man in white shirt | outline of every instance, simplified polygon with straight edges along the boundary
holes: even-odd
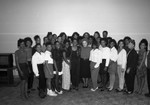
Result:
[[[101,45],[100,49],[102,53],[102,63],[100,65],[100,73],[99,71],[101,80],[102,85],[101,83],[102,86],[99,88],[103,88],[100,90],[103,91],[106,89],[107,82],[108,84],[109,76],[108,71],[107,71],[110,59],[110,48],[107,47],[107,39],[106,38],[102,38],[101,41]]]
[[[35,46],[36,50],[36,51],[32,57],[32,65],[33,71],[36,77],[39,77],[39,95],[42,99],[43,98],[47,95],[45,93],[46,87],[46,81],[44,72],[43,68],[44,58],[44,53],[42,53],[41,46],[42,45],[38,44]]]

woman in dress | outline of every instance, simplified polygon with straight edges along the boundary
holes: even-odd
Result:
[[[150,51],[148,51],[146,64],[147,66],[147,81],[148,93],[145,94],[146,97],[150,97]],[[150,42],[149,44],[149,49],[150,47]]]
[[[88,40],[84,39],[82,41],[81,54],[80,58],[81,57],[80,61],[80,65],[81,77],[83,81],[83,88],[87,88],[88,86],[88,80],[90,77],[90,64],[89,57],[90,55],[91,47],[88,47]]]
[[[70,61],[71,49],[69,40],[68,40],[64,41],[64,43],[65,48],[63,50],[63,57],[62,70],[63,74],[62,79],[62,88],[65,90],[70,90],[70,86],[71,82],[70,77]]]
[[[27,52],[25,50],[25,43],[23,39],[19,39],[18,42],[18,47],[19,49],[15,52],[15,56],[16,64],[19,76],[21,80],[20,86],[20,90],[21,94],[20,94],[22,99],[27,99],[28,98],[27,89],[27,83],[29,75],[28,65],[27,58]]]
[[[147,49],[148,45],[148,41],[146,39],[142,39],[140,43],[139,44],[139,49],[140,49],[138,54],[138,58],[137,73],[136,74],[137,78],[137,82],[138,88],[136,92],[139,94],[142,94],[142,90],[144,86],[145,83],[146,69],[145,61],[147,56],[147,52],[148,48]]]
[[[118,52],[117,67],[117,72],[119,79],[119,85],[118,89],[115,90],[118,92],[122,92],[124,87],[124,85],[125,79],[124,81],[126,68],[127,58],[127,54],[125,49],[123,48],[125,47],[124,40],[119,40],[118,43]]]
[[[78,47],[78,43],[77,39],[73,39],[73,44],[71,48],[71,57],[70,55],[71,59],[70,57],[71,66],[71,70],[70,68],[71,73],[71,77],[72,87],[73,89],[78,90],[79,81],[80,75],[80,48]]]
[[[31,48],[32,44],[32,39],[30,37],[26,37],[25,39],[25,43],[26,47],[25,49],[27,53],[27,57],[29,72],[28,85],[28,93],[32,92],[30,91],[32,90],[33,91],[36,89],[33,89],[34,73],[33,72],[31,60],[32,60],[32,46]]]

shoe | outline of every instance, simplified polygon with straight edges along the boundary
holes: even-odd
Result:
[[[75,87],[75,90],[78,91],[79,90],[78,87]]]
[[[57,94],[51,90],[48,90],[47,95],[52,96],[57,96]]]
[[[62,90],[60,91],[55,90],[55,92],[59,94],[63,94],[63,91]]]
[[[128,91],[127,91],[123,94],[128,95],[129,95],[133,93],[134,92]]]
[[[86,88],[86,86],[81,87],[84,88]]]
[[[88,84],[87,86],[84,88],[88,88]]]
[[[93,92],[97,90],[98,88],[98,87],[94,89],[92,88],[91,87],[91,91],[93,91]]]
[[[110,87],[108,90],[110,93],[113,89],[114,88],[111,89]]]
[[[150,97],[150,94],[148,93],[145,94],[146,97]]]
[[[118,92],[123,92],[123,89],[115,89],[117,93]]]

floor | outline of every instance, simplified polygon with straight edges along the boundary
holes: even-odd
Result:
[[[143,95],[131,94],[133,95],[125,95],[122,93],[116,93],[115,90],[111,92],[106,91],[100,92],[102,91],[98,90],[96,92],[92,92],[91,93],[90,88],[84,89],[82,88],[82,84],[80,84],[80,86],[79,91],[64,92],[64,94],[60,95],[56,96],[58,97],[53,97],[47,96],[47,97],[43,99],[39,98],[37,90],[32,92],[29,99],[25,101],[20,99],[19,94],[19,84],[16,83],[19,83],[19,79],[16,79],[15,82],[16,85],[10,86],[5,86],[7,85],[0,86],[0,105],[150,105],[150,98],[147,98]],[[35,89],[37,86],[38,80],[35,79],[34,85]],[[145,85],[143,94],[148,91]]]

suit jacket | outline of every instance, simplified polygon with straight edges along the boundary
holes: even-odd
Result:
[[[136,73],[137,66],[138,60],[138,55],[136,51],[134,50],[136,49],[131,49],[133,50],[129,51],[127,58],[127,69],[130,68],[130,72],[132,73]]]

